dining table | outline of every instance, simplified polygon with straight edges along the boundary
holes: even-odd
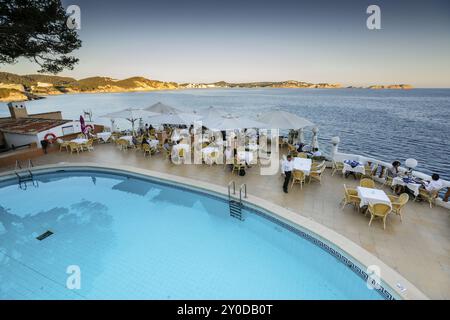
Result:
[[[374,205],[372,204],[381,203],[386,204],[392,207],[391,201],[390,200],[386,193],[382,190],[373,188],[369,188],[358,186],[357,189],[358,195],[361,200],[360,203],[360,207],[368,206],[370,204]]]
[[[293,160],[293,169],[296,170],[301,171],[307,176],[311,175],[310,174],[311,169],[312,165],[312,161],[311,159],[295,157]]]

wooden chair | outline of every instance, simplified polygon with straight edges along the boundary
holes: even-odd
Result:
[[[240,161],[236,158],[234,158],[233,166],[232,171],[233,174],[236,170],[236,172],[239,173],[241,169],[245,169],[245,163],[242,161]]]
[[[398,197],[390,195],[388,196],[391,202],[392,208],[392,212],[400,216],[400,220],[402,221],[402,210],[409,200],[409,196],[407,193],[403,193]]]
[[[142,148],[144,155],[145,158],[147,155],[147,154],[151,156],[151,150],[149,144],[144,144],[143,143]]]
[[[300,184],[302,190],[303,183],[305,183],[305,175],[303,171],[297,170],[293,170],[293,178],[291,186],[291,189],[296,183]]]
[[[320,162],[312,162],[311,169],[312,171],[316,171],[320,170],[324,165],[325,167],[325,160],[324,160]]]
[[[344,163],[342,162],[337,162],[333,161],[332,164],[332,175],[333,177],[335,173],[338,172],[342,173],[344,168]]]
[[[420,188],[418,197],[422,198],[423,199],[429,203],[431,209],[432,207],[432,205],[435,204],[435,200],[437,199],[439,194],[439,190],[429,191],[423,188]]]
[[[59,149],[61,153],[62,149],[65,149],[65,151],[69,151],[69,141],[65,141],[59,138],[58,137],[57,142],[59,145]]]
[[[307,159],[308,157],[309,156],[305,153],[301,152],[299,153],[297,153],[297,157],[300,158],[302,158]]]
[[[377,218],[381,218],[383,221],[383,227],[385,230],[386,226],[386,219],[388,215],[391,211],[391,207],[389,205],[382,203],[377,203],[375,204],[370,204],[369,203],[367,212],[370,213],[371,217],[369,223],[370,227],[373,220],[373,219]]]
[[[344,199],[341,201],[342,205],[342,209],[344,209],[346,205],[351,204],[359,211],[360,207],[361,200],[359,196],[358,197],[358,192],[357,190],[353,188],[348,188],[344,183]]]
[[[89,151],[89,152],[94,150],[93,143],[93,139],[89,139],[88,141],[82,144],[81,145],[81,150],[84,151]]]
[[[75,152],[77,152],[78,155],[81,150],[82,152],[80,145],[74,142],[69,142],[68,147],[69,145],[69,149],[71,154]]]
[[[374,180],[368,178],[364,178],[360,180],[360,185],[361,187],[370,188],[375,188],[375,184]]]
[[[315,180],[319,182],[321,185],[321,179],[322,175],[326,168],[325,166],[322,166],[320,169],[313,171],[310,172],[309,179],[308,183],[311,183],[311,180]]]

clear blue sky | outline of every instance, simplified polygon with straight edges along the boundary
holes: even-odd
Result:
[[[408,83],[418,87],[450,87],[450,0],[414,1],[375,1],[357,0],[323,1],[199,0],[146,1],[82,0],[63,1],[64,7],[74,3],[81,7],[82,28],[79,33],[84,46],[75,53],[80,62],[73,71],[66,71],[61,74],[78,78],[98,75],[122,78],[138,75],[160,80],[182,82],[210,82],[222,80],[233,82],[250,81],[274,81],[291,79],[313,82],[337,82],[346,85],[358,85]],[[366,9],[371,3],[381,6],[381,30],[372,31],[366,28]],[[22,60],[14,66],[0,66],[1,70],[22,74],[35,72],[37,67]]]

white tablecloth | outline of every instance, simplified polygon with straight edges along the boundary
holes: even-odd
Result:
[[[344,163],[343,174],[345,174],[347,172],[351,172],[365,174],[365,168],[362,164],[355,167],[354,168],[348,164]]]
[[[365,206],[369,204],[382,203],[387,204],[391,207],[391,201],[383,190],[362,187],[358,186],[357,188],[358,194],[361,200],[360,205],[361,207]]]
[[[127,142],[131,145],[134,145],[133,140],[133,136],[123,136],[119,138],[127,141],[129,141]]]
[[[97,137],[101,139],[105,142],[107,142],[109,138],[110,138],[112,133],[110,132],[99,132],[101,133],[97,133]]]
[[[69,142],[73,142],[78,144],[82,144],[88,142],[88,139],[82,138],[76,138],[78,139],[74,139]]]
[[[392,186],[398,185],[405,186],[413,192],[416,197],[419,195],[419,189],[422,185],[421,184],[413,183],[406,183],[404,182],[402,177],[396,177],[393,179]]]
[[[150,147],[152,148],[156,148],[158,146],[159,142],[160,141],[156,139],[154,140],[147,140],[148,142]]]
[[[309,176],[311,169],[312,164],[312,160],[311,159],[299,158],[297,157],[293,159],[293,168],[294,170],[298,170],[304,172],[305,175]]]
[[[253,153],[251,152],[243,151],[239,151],[238,153],[237,151],[237,156],[238,160],[244,161],[248,164],[252,163],[253,161]]]
[[[202,152],[203,156],[207,156],[213,152],[219,152],[219,148],[217,147],[206,147],[202,149]]]

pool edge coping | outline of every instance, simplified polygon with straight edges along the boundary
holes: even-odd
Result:
[[[428,297],[412,283],[377,257],[346,237],[327,227],[313,220],[293,211],[291,208],[288,209],[256,196],[249,194],[247,198],[243,199],[243,203],[258,208],[268,213],[281,221],[286,223],[298,229],[303,229],[336,247],[365,268],[369,266],[376,265],[382,270],[381,275],[381,279],[396,296],[404,300],[428,300]],[[219,185],[166,173],[124,165],[99,164],[87,162],[73,163],[62,162],[54,164],[44,165],[33,167],[31,171],[44,171],[48,170],[86,168],[113,170],[117,170],[145,176],[162,180],[172,183],[179,183],[185,186],[198,189],[207,193],[214,193],[222,197],[228,197],[228,189]],[[14,169],[13,170],[0,173],[0,181],[16,177]],[[397,286],[400,282],[405,291],[400,290]]]

